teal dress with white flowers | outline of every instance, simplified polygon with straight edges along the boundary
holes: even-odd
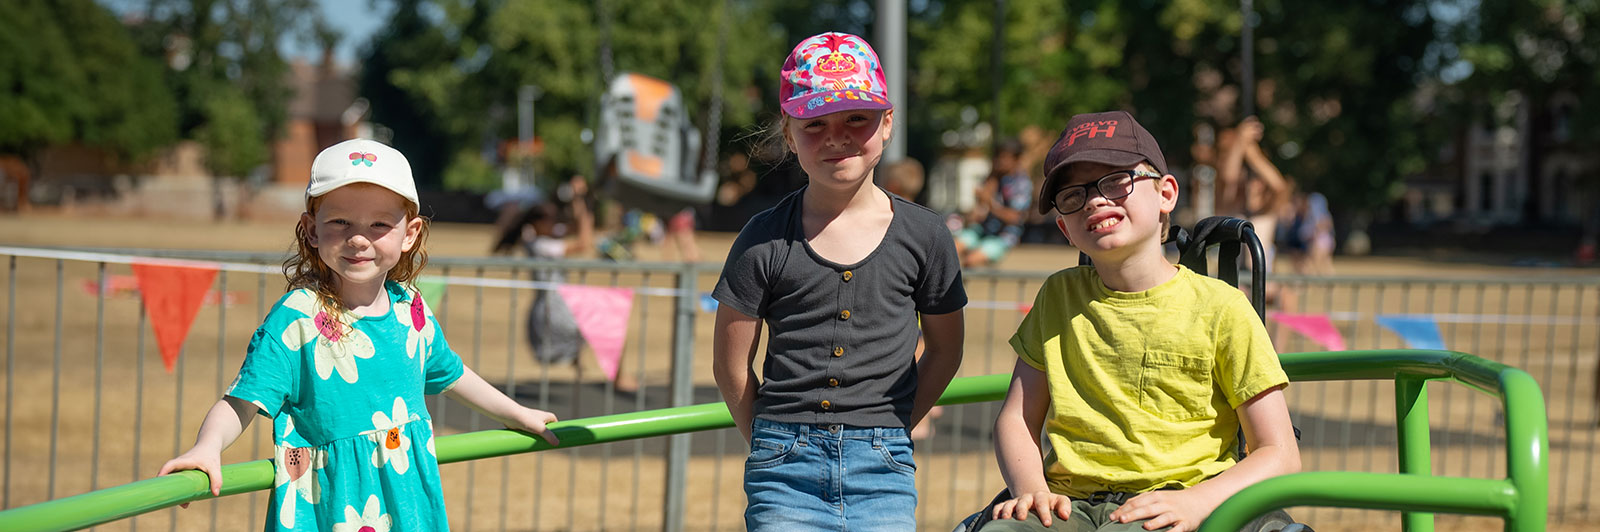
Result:
[[[388,281],[389,312],[370,318],[346,313],[344,327],[320,310],[315,292],[303,288],[286,294],[272,309],[250,342],[248,354],[236,380],[225,394],[257,405],[261,414],[274,420],[274,482],[265,529],[271,531],[328,531],[341,532],[442,531],[448,529],[430,420],[423,396],[447,391],[463,373],[463,363],[447,344],[429,308],[416,291]]]

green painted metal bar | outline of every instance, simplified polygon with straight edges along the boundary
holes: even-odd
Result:
[[[1518,502],[1517,489],[1509,480],[1498,480],[1353,472],[1306,472],[1267,479],[1240,491],[1216,509],[1200,528],[1199,532],[1236,532],[1257,516],[1275,509],[1301,505],[1363,508],[1387,510],[1440,512],[1504,516],[1511,515]]]
[[[1542,395],[1532,377],[1518,369],[1464,354],[1444,351],[1389,350],[1283,354],[1283,363],[1292,380],[1395,379],[1415,384],[1397,384],[1398,397],[1409,397],[1413,415],[1397,404],[1403,431],[1411,432],[1406,445],[1426,449],[1426,395],[1421,384],[1430,379],[1452,379],[1502,398],[1506,408],[1508,479],[1491,480],[1417,475],[1419,461],[1406,457],[1409,475],[1342,472],[1311,472],[1272,478],[1250,487],[1221,504],[1201,530],[1235,530],[1259,514],[1272,509],[1298,505],[1338,506],[1420,512],[1443,512],[1496,515],[1507,519],[1507,530],[1526,531],[1543,530],[1548,506],[1548,428]],[[0,530],[28,532],[78,529],[209,497],[204,475],[191,471],[0,512]],[[551,425],[566,447],[570,447],[731,427],[732,419],[721,402],[574,420]],[[507,429],[440,437],[437,447],[441,464],[549,449],[542,440]],[[941,399],[941,405],[1001,400],[1011,376],[1000,374],[956,379]],[[265,460],[224,466],[224,495],[266,489],[272,482],[271,464]]]
[[[1518,491],[1518,501],[1507,521],[1506,531],[1530,532],[1545,530],[1548,518],[1549,476],[1549,442],[1547,412],[1542,393],[1533,377],[1520,369],[1503,367],[1499,373],[1502,402],[1505,414],[1507,441],[1507,476]]]
[[[1495,396],[1500,396],[1500,381],[1502,371],[1515,368],[1464,353],[1435,350],[1397,350],[1285,353],[1280,355],[1283,366],[1291,381],[1302,382],[1340,380],[1389,380],[1401,375],[1434,379],[1454,379],[1464,384]]]
[[[196,470],[179,473],[0,512],[0,529],[9,532],[48,532],[84,528],[189,502],[212,498],[206,476]],[[684,407],[619,414],[561,422],[550,425],[564,448],[732,427],[734,422],[723,403],[710,403]],[[436,443],[438,460],[443,464],[550,449],[549,444],[538,438],[514,431],[501,429],[439,437]],[[948,405],[992,401],[1002,398],[1009,383],[1009,374],[956,378],[941,398],[940,404]],[[267,459],[223,466],[223,496],[271,488],[273,479],[272,465]]]
[[[41,532],[74,530],[138,515],[196,500],[211,498],[207,476],[197,471],[186,471],[181,473],[143,480],[123,485],[0,512],[0,530],[20,532]],[[269,488],[273,480],[272,464],[267,459],[223,466],[223,496],[231,495]]]
[[[1405,376],[1401,376],[1395,379],[1395,403],[1398,425],[1399,473],[1420,476],[1431,476],[1431,446],[1429,430],[1429,410],[1427,388],[1427,379]],[[1425,512],[1407,511],[1402,514],[1402,528],[1409,532],[1431,532],[1435,529],[1433,515]]]
[[[1223,503],[1202,526],[1203,531],[1236,530],[1260,513],[1290,506],[1304,505],[1462,513],[1487,513],[1505,518],[1507,531],[1543,531],[1548,517],[1548,425],[1544,402],[1535,380],[1524,371],[1463,353],[1425,350],[1377,350],[1317,353],[1293,353],[1280,355],[1291,381],[1374,379],[1451,379],[1500,398],[1505,405],[1508,467],[1508,479],[1491,481],[1451,478],[1453,489],[1488,489],[1486,482],[1494,482],[1493,491],[1460,494],[1500,500],[1502,487],[1508,503],[1502,510],[1490,512],[1471,511],[1428,503],[1439,493],[1396,493],[1392,500],[1373,495],[1390,492],[1394,486],[1446,478],[1415,475],[1378,475],[1347,486],[1329,485],[1309,492],[1289,491],[1297,485],[1281,486],[1291,478],[1294,483],[1309,475],[1375,475],[1364,473],[1304,473],[1273,478],[1245,489]],[[1429,489],[1425,483],[1412,489]]]

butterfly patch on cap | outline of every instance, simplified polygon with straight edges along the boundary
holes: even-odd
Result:
[[[343,141],[322,149],[312,161],[311,175],[306,187],[306,198],[316,198],[340,187],[356,183],[369,183],[389,189],[399,195],[413,205],[420,206],[410,165],[405,156],[390,146],[374,140],[358,138]],[[383,162],[381,166],[377,164],[381,157]]]

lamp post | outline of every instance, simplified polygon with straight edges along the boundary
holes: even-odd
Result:
[[[906,0],[877,0],[876,40],[888,86],[888,97],[897,109],[897,125],[903,132],[907,118],[905,95],[906,69]],[[905,158],[905,134],[896,134],[891,136],[879,164],[893,163]]]
[[[509,192],[536,185],[532,160],[534,140],[535,109],[534,104],[535,100],[542,95],[542,89],[534,84],[525,84],[518,89],[518,150],[521,154],[520,161],[521,170],[514,183],[508,175],[503,178],[502,189]]]
[[[1253,60],[1253,0],[1241,0],[1241,14],[1242,18],[1241,37],[1241,64],[1242,68],[1241,79],[1241,104],[1242,114],[1241,118],[1250,116],[1255,114],[1255,90]]]

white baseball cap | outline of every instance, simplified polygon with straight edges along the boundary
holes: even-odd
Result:
[[[305,193],[307,198],[318,197],[340,187],[355,183],[369,183],[384,187],[398,194],[416,206],[420,206],[410,165],[405,157],[398,151],[382,143],[368,139],[352,139],[335,144],[321,151],[314,159],[309,183]]]

